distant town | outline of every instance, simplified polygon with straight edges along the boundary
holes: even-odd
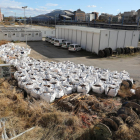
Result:
[[[77,11],[63,10],[55,10],[49,13],[43,15],[39,15],[34,17],[30,17],[26,18],[27,22],[30,22],[32,20],[33,23],[44,22],[48,22],[49,20],[51,24],[51,22],[63,21],[80,22],[97,22],[114,23],[124,23],[135,24],[139,23],[140,15],[140,9],[136,11],[135,10],[127,11],[123,13],[119,13],[116,15],[114,15],[106,13],[101,13],[100,16],[98,12],[96,12],[86,13],[80,9],[77,9]],[[23,17],[9,16],[11,17],[4,17],[0,9],[0,22],[4,20],[4,19],[11,20],[15,20],[19,22],[22,22],[24,19],[24,14]]]

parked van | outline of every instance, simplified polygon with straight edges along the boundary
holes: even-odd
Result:
[[[64,39],[55,39],[54,44],[56,46],[61,46],[62,44],[63,43],[67,41]]]
[[[81,46],[77,44],[70,44],[68,50],[71,51],[80,51],[81,50]]]
[[[52,36],[46,36],[45,41],[48,42],[49,42],[49,41],[51,37]]]
[[[60,47],[64,48],[68,49],[68,48],[71,43],[66,41],[67,42],[62,43],[62,46]]]
[[[55,38],[51,38],[50,43],[53,44],[55,43],[53,42],[57,39]]]

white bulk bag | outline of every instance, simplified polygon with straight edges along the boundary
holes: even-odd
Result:
[[[62,88],[61,87],[57,87],[56,89],[55,87],[56,98],[62,98],[60,97],[64,96],[64,92]]]
[[[90,89],[90,87],[88,83],[83,83],[85,84],[81,84],[77,86],[77,92],[80,93],[85,93],[85,94],[89,93]]]
[[[118,93],[119,88],[114,88],[107,86],[105,89],[105,94],[112,97],[115,97]]]
[[[104,85],[102,82],[98,82],[95,84],[91,86],[93,87],[91,87],[93,92],[96,93],[100,94],[104,93],[105,90]]]
[[[20,81],[26,80],[26,75],[22,74],[17,76],[17,80]]]
[[[24,84],[24,90],[28,93],[26,94],[30,94],[32,88],[33,89],[35,85],[35,83],[30,82],[26,82],[28,83]]]
[[[53,85],[53,88],[56,88],[60,86],[60,81],[55,80],[57,81],[53,80],[51,80],[50,83],[51,84]]]
[[[38,99],[39,98],[41,93],[42,93],[43,89],[40,88],[42,87],[33,87],[35,88],[31,89],[31,91],[30,95],[35,98]]]
[[[40,86],[48,92],[53,92],[54,90],[54,86],[51,84],[42,84],[44,85]]]
[[[53,102],[55,99],[55,93],[52,93],[44,92],[40,94],[40,98],[44,100],[49,103]]]
[[[72,93],[73,87],[74,86],[67,85],[63,85],[62,88],[64,92],[65,95],[70,94]]]
[[[20,72],[22,71],[17,71],[14,73],[14,77],[16,80],[18,76],[24,73]]]

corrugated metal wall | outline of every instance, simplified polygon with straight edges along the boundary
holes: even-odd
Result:
[[[67,40],[71,42],[72,43],[76,43],[80,45],[81,45],[82,48],[88,51],[97,53],[98,55],[98,51],[109,47],[113,49],[114,50],[117,48],[121,47],[132,46],[137,47],[138,43],[139,35],[139,31],[134,31],[116,30],[100,30],[100,32],[92,32],[83,30],[71,29],[60,27],[56,27],[56,33],[58,37],[58,38],[62,38]],[[95,30],[97,30],[96,28]]]

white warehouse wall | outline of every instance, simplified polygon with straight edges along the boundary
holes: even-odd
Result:
[[[116,30],[100,29],[87,27],[73,26],[56,26],[56,33],[59,38],[62,38],[67,40],[71,42],[72,43],[76,43],[80,45],[81,45],[82,49],[84,49],[88,51],[98,53],[99,50],[102,50],[109,47],[113,49],[114,51],[117,47],[121,47],[132,46],[137,47],[139,35],[139,32],[137,31]]]

